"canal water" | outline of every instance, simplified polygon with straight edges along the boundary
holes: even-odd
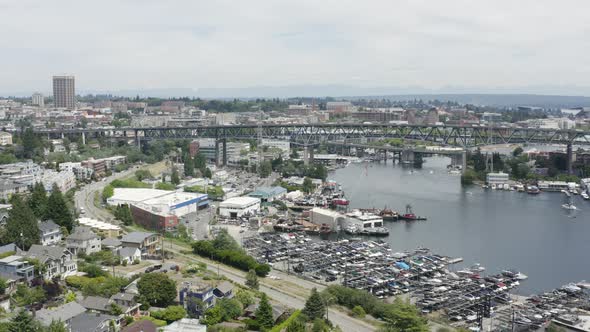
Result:
[[[466,267],[478,262],[487,268],[486,273],[495,273],[505,269],[517,269],[529,276],[517,292],[526,295],[553,289],[570,282],[590,279],[590,202],[574,195],[574,203],[581,211],[571,213],[560,207],[566,201],[563,193],[542,193],[538,195],[507,191],[484,190],[478,186],[461,187],[460,176],[447,173],[446,166],[451,160],[443,157],[426,158],[422,169],[414,169],[388,163],[369,163],[351,164],[330,174],[329,178],[339,182],[351,203],[351,208],[371,207],[380,208],[387,207],[403,213],[407,204],[412,205],[415,215],[427,217],[427,221],[385,223],[391,234],[385,239],[395,251],[411,250],[423,245],[438,253],[455,257],[464,257]]]

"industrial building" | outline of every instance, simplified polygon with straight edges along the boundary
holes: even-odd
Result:
[[[283,197],[287,194],[287,190],[285,188],[278,186],[273,187],[261,187],[257,188],[254,192],[251,193],[247,196],[258,198],[263,202],[271,202],[275,200]]]
[[[176,227],[179,221],[191,213],[195,213],[199,210],[205,208],[209,205],[207,194],[160,190],[154,189],[132,188],[115,188],[114,195],[107,200],[107,204],[113,206],[127,204],[130,206],[132,215],[135,222],[149,229],[156,230],[170,230]]]
[[[251,215],[257,213],[260,209],[260,199],[253,197],[235,197],[227,199],[219,204],[219,212],[220,216],[224,217],[233,218],[237,218],[247,214]]]
[[[329,209],[319,208],[316,207],[311,210],[310,215],[310,221],[314,224],[319,226],[324,225],[328,225],[332,230],[336,230],[341,224],[347,220],[346,216],[339,213],[335,211]]]

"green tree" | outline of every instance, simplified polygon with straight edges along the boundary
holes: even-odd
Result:
[[[515,148],[512,153],[514,157],[516,157],[522,154],[523,152],[523,151],[522,147],[518,146],[520,147]]]
[[[175,281],[170,279],[165,273],[148,273],[141,277],[137,284],[139,293],[151,306],[164,307],[170,305],[175,299],[177,294]]]
[[[302,312],[304,314],[312,320],[319,318],[323,318],[325,314],[326,308],[323,300],[319,293],[318,293],[316,288],[313,288],[309,297],[306,302],[305,306]]]
[[[331,330],[329,325],[327,324],[325,320],[320,318],[317,318],[313,320],[312,328],[311,331],[314,332],[328,332]]]
[[[128,204],[120,204],[122,205],[118,205],[115,209],[114,215],[116,219],[120,220],[124,225],[129,226],[133,224],[133,217],[131,211],[131,210]]]
[[[304,181],[303,182],[303,191],[306,193],[310,193],[313,191],[314,187],[312,181],[309,177],[305,177]]]
[[[113,186],[109,184],[110,185],[105,186],[102,192],[102,198],[104,202],[106,202],[108,198],[112,197],[114,194],[114,188]]]
[[[260,166],[260,177],[265,178],[266,178],[271,174],[272,170],[272,165],[270,161],[264,161]]]
[[[73,216],[66,202],[66,200],[59,188],[55,183],[52,188],[52,192],[48,200],[46,212],[46,219],[52,220],[59,225],[67,228],[68,232],[72,232],[74,220]]]
[[[73,291],[68,291],[65,295],[64,299],[66,304],[67,303],[72,302],[76,300],[76,293],[72,292]]]
[[[187,313],[185,309],[182,306],[177,305],[173,306],[168,306],[166,309],[152,312],[151,315],[154,318],[166,321],[168,324],[186,317]]]
[[[28,250],[32,244],[39,244],[40,233],[37,221],[32,211],[28,205],[24,203],[20,196],[16,195],[11,198],[12,207],[9,211],[6,225],[5,242],[8,243],[14,242],[18,247],[24,250]]]
[[[31,127],[27,127],[22,136],[23,156],[26,158],[32,158],[36,153],[37,148],[41,147],[41,143],[38,137],[36,136]]]
[[[10,332],[40,332],[42,329],[39,322],[34,320],[32,316],[30,315],[23,309],[19,311],[17,315],[11,320],[8,330]]]
[[[254,303],[254,298],[251,293],[251,292],[244,289],[238,289],[234,297],[237,300],[241,303],[244,308],[245,308]]]
[[[147,170],[145,170],[141,169],[143,170],[138,170],[135,172],[135,176],[138,181],[142,181],[145,179],[149,179],[153,177],[151,173]]]
[[[208,167],[206,168],[205,169],[203,173],[203,177],[208,178],[212,178],[212,172]]]
[[[63,322],[60,320],[57,321],[53,320],[50,324],[45,330],[44,332],[68,332],[68,330]]]
[[[184,160],[184,172],[185,176],[194,176],[194,162],[187,153],[186,155],[185,153]]]
[[[200,321],[201,323],[206,325],[209,326],[217,324],[221,322],[222,322],[223,314],[222,310],[220,306],[215,306],[210,308],[205,311],[204,316]]]
[[[180,179],[178,170],[175,166],[172,170],[171,179],[171,183],[175,185],[181,184],[180,183]]]
[[[251,269],[250,269],[247,274],[246,277],[245,285],[252,289],[257,290],[259,289],[259,282],[257,274],[256,274],[255,270]]]
[[[7,287],[6,279],[2,278],[0,278],[0,295],[4,295]]]
[[[262,327],[268,329],[274,325],[274,321],[272,313],[272,308],[265,293],[263,293],[258,307],[255,313],[256,320],[260,325]]]
[[[46,192],[44,187],[42,183],[36,182],[34,186],[30,197],[28,203],[29,206],[33,212],[36,218],[41,219],[45,216],[45,211],[47,206],[48,200]]]
[[[385,314],[385,322],[384,330],[390,332],[428,332],[429,330],[426,319],[420,315],[416,307],[397,298],[393,305]]]
[[[364,318],[366,314],[365,310],[359,305],[356,306],[352,308],[352,314],[356,317],[360,318]]]
[[[547,326],[546,332],[566,332],[567,330],[563,328],[552,322],[548,327]]]
[[[235,299],[231,299],[223,298],[218,301],[217,305],[221,307],[222,311],[222,320],[225,321],[236,319],[242,314],[242,306],[239,301]]]
[[[306,331],[306,327],[305,322],[304,322],[300,319],[296,319],[292,321],[291,321],[287,327],[285,331],[288,332],[304,332]]]

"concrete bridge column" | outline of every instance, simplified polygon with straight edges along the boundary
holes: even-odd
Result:
[[[313,163],[313,156],[314,150],[313,146],[304,146],[303,153],[304,161],[304,165],[308,165],[311,163]]]
[[[222,140],[222,165],[225,166],[227,165],[227,140],[228,139],[224,138]]]
[[[567,144],[566,153],[567,151],[567,171],[569,175],[572,175],[573,173],[573,150],[571,142],[570,144]]]
[[[220,162],[219,153],[219,148],[220,140],[216,139],[215,142],[215,165],[218,166],[219,166]]]
[[[82,144],[85,145],[86,145],[86,137],[85,132],[82,132]]]
[[[383,159],[386,164],[387,162],[387,150],[383,150],[383,157],[384,157]]]
[[[135,139],[136,141],[136,145],[139,150],[141,150],[141,140],[139,134],[139,130],[134,130]]]
[[[405,150],[401,152],[401,157],[400,161],[404,163],[413,163],[415,158],[415,155],[413,151],[409,150]]]

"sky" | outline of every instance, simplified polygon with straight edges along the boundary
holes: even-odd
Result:
[[[221,94],[240,88],[307,86],[347,86],[362,92],[377,88],[381,91],[411,91],[483,92],[494,91],[590,95],[590,0],[444,0],[366,0],[362,1],[330,0],[207,1],[195,0],[108,0],[94,1],[72,0],[0,0],[0,95],[51,91],[51,75],[75,74],[78,92],[87,92],[163,89],[219,89]]]

